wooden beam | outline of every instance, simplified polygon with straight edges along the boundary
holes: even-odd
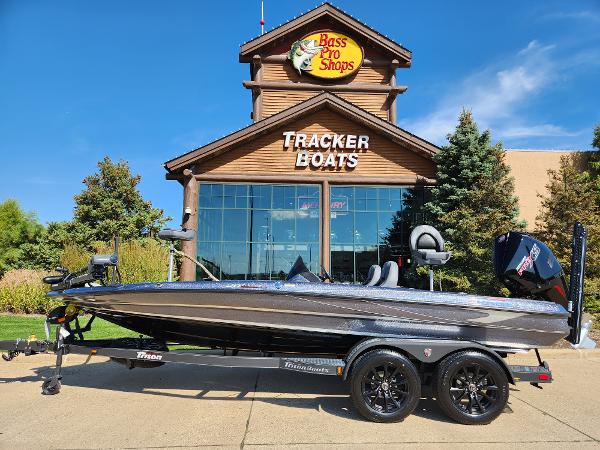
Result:
[[[397,122],[397,103],[396,96],[390,96],[388,100],[389,102],[388,116],[391,123],[395,125]],[[394,59],[390,65],[389,69],[390,75],[390,86],[396,86],[396,75],[395,71],[399,64],[398,60]]]
[[[252,118],[254,122],[261,120],[263,115],[262,112],[262,104],[263,98],[262,93],[262,89],[254,89],[252,93],[253,103],[253,107]],[[261,57],[260,55],[254,55],[252,59],[253,63],[254,73],[254,81],[258,83],[263,83],[263,67]]]
[[[394,86],[365,83],[356,83],[340,85],[325,85],[306,83],[285,82],[275,81],[265,81],[261,82],[245,80],[242,85],[248,89],[292,90],[338,92],[366,92],[387,93],[391,95],[395,95],[403,93],[408,89],[407,86]]]
[[[322,172],[318,174],[313,174],[315,172],[303,171],[299,173],[295,173],[272,175],[267,175],[255,173],[233,174],[222,174],[218,173],[202,174],[197,174],[193,177],[199,181],[234,182],[259,182],[270,183],[274,182],[306,184],[311,184],[327,182],[330,184],[367,184],[380,185],[384,184],[395,185],[411,185],[418,184],[431,185],[435,184],[435,179],[418,176],[393,176],[389,177],[381,176],[361,176],[350,175],[346,173],[332,172]]]
[[[182,241],[182,252],[195,259],[197,258],[197,239],[198,217],[197,213],[198,201],[198,183],[195,176],[186,176],[184,182],[183,214],[182,227],[187,229],[191,229],[195,231],[194,239],[190,241]],[[196,265],[187,258],[183,258],[182,260],[179,278],[180,281],[195,281],[196,277]],[[189,213],[185,212],[189,207]]]
[[[329,181],[324,180],[321,187],[322,192],[321,199],[321,240],[320,238],[321,244],[320,248],[321,254],[321,263],[327,272],[330,272],[330,202],[330,188]]]

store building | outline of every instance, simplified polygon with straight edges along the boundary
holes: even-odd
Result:
[[[396,126],[397,97],[408,89],[397,83],[397,70],[410,68],[412,55],[410,51],[329,4],[324,4],[303,15],[242,45],[238,60],[250,66],[250,80],[242,82],[252,93],[252,125],[166,162],[167,179],[177,180],[184,185],[184,226],[197,230],[195,242],[184,243],[184,251],[200,260],[221,279],[275,279],[283,276],[300,254],[316,273],[322,264],[337,280],[358,281],[364,279],[371,264],[393,259],[403,262],[408,253],[407,238],[412,225],[423,220],[420,208],[434,179],[435,167],[432,158],[438,147]],[[184,260],[180,279],[189,280],[204,278],[192,262]]]
[[[360,282],[366,277],[370,265],[392,259],[404,264],[408,256],[408,236],[413,226],[425,220],[420,207],[426,200],[436,172],[432,157],[439,149],[433,144],[396,126],[397,103],[407,87],[398,83],[402,70],[410,68],[412,56],[410,51],[331,5],[326,3],[242,45],[238,61],[249,65],[250,79],[242,82],[252,95],[252,124],[227,136],[166,162],[167,179],[178,180],[184,187],[184,226],[197,230],[195,241],[184,243],[184,252],[201,260],[220,279],[276,279],[284,276],[299,254],[316,273],[323,265],[337,280]],[[537,193],[544,188],[545,164],[537,164],[539,186],[532,186],[530,172],[522,170],[523,151],[507,153],[507,162],[522,168],[513,171],[524,217],[533,226],[539,201]],[[205,278],[192,262],[184,259],[180,274],[182,281]],[[538,161],[558,162],[543,156]]]

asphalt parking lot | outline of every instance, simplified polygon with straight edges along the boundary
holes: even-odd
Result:
[[[97,358],[84,365],[85,357],[68,355],[65,366],[62,392],[55,396],[42,396],[40,392],[41,380],[52,373],[53,356],[19,357],[9,363],[0,360],[0,449],[27,448],[269,448],[318,449],[334,445],[338,448],[438,448],[445,446],[500,448],[600,448],[600,351],[546,350],[541,355],[549,362],[556,381],[540,390],[526,384],[519,384],[511,390],[509,408],[492,424],[485,426],[465,426],[449,421],[439,411],[434,400],[423,399],[414,414],[399,424],[377,424],[364,421],[352,408],[345,384],[337,378],[274,370],[229,369],[169,364],[159,368],[130,370],[102,358]],[[513,359],[513,363],[535,362],[532,354]]]

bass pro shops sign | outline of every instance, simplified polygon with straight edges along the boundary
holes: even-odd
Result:
[[[310,34],[293,43],[287,56],[295,69],[301,76],[304,72],[318,78],[327,79],[339,79],[350,75],[358,71],[362,64],[364,56],[362,48],[351,38],[343,34],[331,31],[323,31]]]
[[[283,137],[284,141],[283,146],[285,150],[293,149],[297,151],[295,166],[298,168],[308,167],[319,168],[344,169],[342,168],[353,170],[358,164],[358,151],[366,152],[369,148],[369,135],[339,134],[313,134],[297,133],[293,131],[283,131]]]

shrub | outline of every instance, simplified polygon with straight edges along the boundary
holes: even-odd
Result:
[[[60,262],[61,266],[66,268],[70,271],[76,271],[86,266],[89,260],[91,253],[84,249],[74,244],[67,244],[64,248],[60,257]]]
[[[134,283],[148,281],[166,281],[168,273],[168,264],[169,252],[167,247],[162,243],[153,239],[127,241],[120,244],[119,251],[119,262],[118,266],[122,283]],[[75,245],[67,245],[61,257],[61,264],[70,270],[77,270],[85,266],[93,254]],[[99,254],[109,254],[113,252],[113,243],[96,243],[95,252]]]
[[[148,281],[166,281],[168,274],[168,264],[169,252],[167,247],[159,241],[151,239],[127,241],[121,244],[119,250],[119,262],[118,266],[122,283],[134,283]],[[97,247],[97,253],[112,253],[113,249],[112,245],[104,244]]]
[[[585,310],[591,313],[600,313],[600,278],[590,278],[586,277],[584,283],[584,288]]]
[[[38,270],[22,269],[8,271],[0,280],[0,311],[14,313],[45,313],[62,302],[46,298],[49,287],[42,282],[42,278],[48,274],[47,272]]]

